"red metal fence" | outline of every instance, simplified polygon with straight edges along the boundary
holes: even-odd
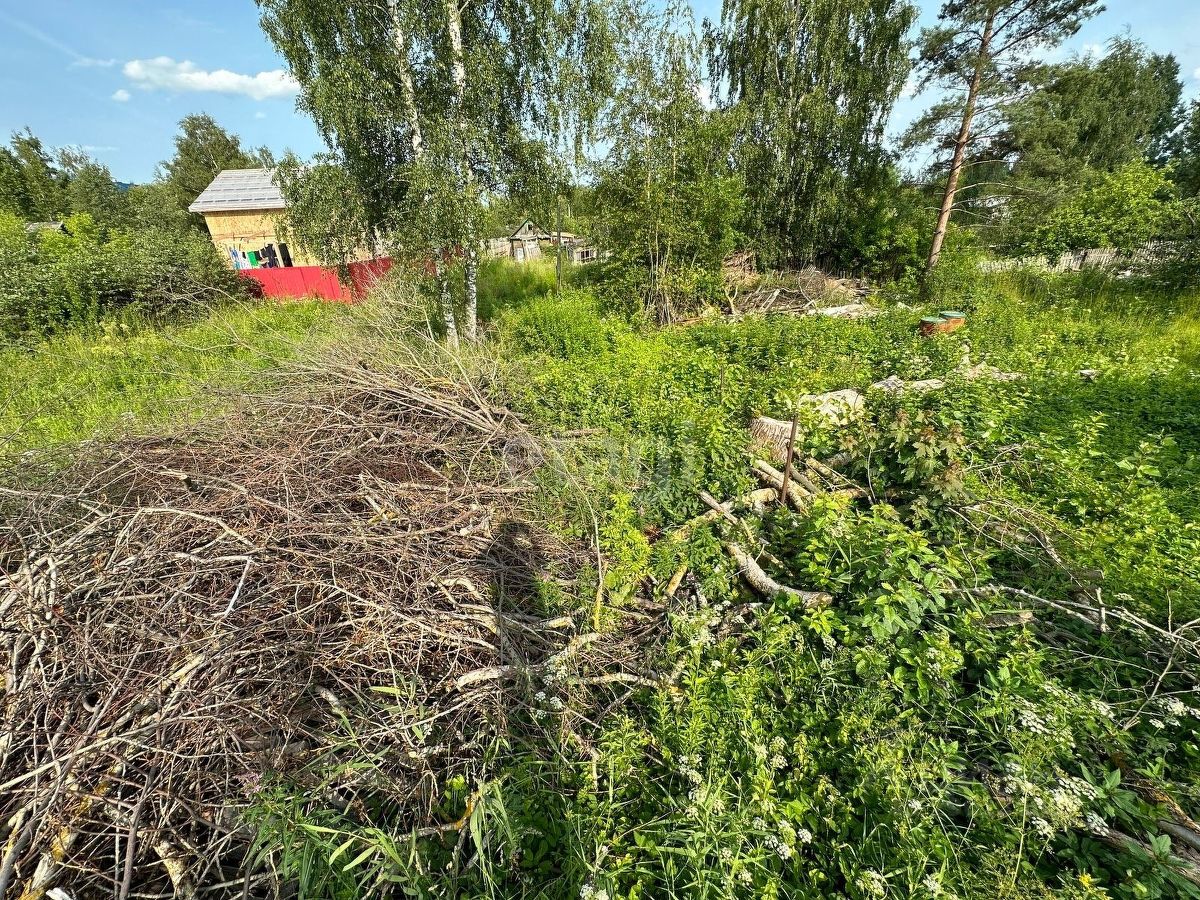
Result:
[[[260,268],[239,270],[239,274],[255,281],[261,286],[262,296],[272,298],[315,298],[353,302],[362,299],[377,280],[384,276],[392,268],[392,260],[387,257],[361,262],[349,264],[349,283],[344,283],[339,279],[337,270],[314,266],[301,266],[282,268]]]

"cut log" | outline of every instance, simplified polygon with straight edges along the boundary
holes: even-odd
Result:
[[[756,560],[740,546],[731,542],[726,542],[726,549],[737,563],[742,576],[751,587],[766,597],[774,597],[782,594],[796,600],[808,608],[824,607],[832,603],[832,596],[828,593],[797,589],[780,584],[769,576],[758,564]]]
[[[805,315],[818,315],[832,318],[851,319],[862,319],[877,316],[882,310],[859,302],[852,303],[836,306],[816,308],[808,311]]]
[[[787,486],[787,502],[796,509],[803,509],[807,507],[812,496],[818,492],[815,486],[804,476],[794,470]],[[765,461],[756,459],[752,463],[752,469],[758,477],[778,490],[784,490],[784,475]]]

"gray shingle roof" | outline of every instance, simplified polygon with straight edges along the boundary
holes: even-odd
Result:
[[[264,168],[223,170],[189,207],[189,211],[198,213],[249,210],[270,210],[285,209],[286,203],[277,185],[273,183],[271,170]]]

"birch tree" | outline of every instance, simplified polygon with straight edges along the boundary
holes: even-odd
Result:
[[[727,95],[727,105],[737,108],[744,123],[738,142],[738,157],[750,194],[748,230],[756,236],[768,260],[797,263],[809,261],[840,242],[842,226],[850,212],[848,198],[854,185],[873,180],[886,162],[881,148],[884,128],[910,68],[908,35],[916,10],[907,0],[723,0],[720,28],[715,32],[712,64],[715,86]]]
[[[1019,71],[1036,51],[1053,47],[1076,32],[1083,21],[1103,9],[1099,0],[947,0],[940,9],[937,24],[921,31],[919,68],[924,86],[934,82],[950,92],[952,97],[935,108],[935,117],[946,121],[949,110],[958,110],[953,137],[947,141],[951,150],[945,186],[926,265],[927,275],[937,265],[954,206],[962,172],[973,135],[972,126],[981,108],[992,113],[1012,92]],[[930,127],[931,117],[917,124],[918,129]]]
[[[450,342],[476,336],[476,273],[484,197],[520,175],[533,136],[563,143],[569,135],[590,132],[611,77],[616,33],[610,7],[595,0],[482,0],[468,4],[447,0],[429,4],[413,0],[259,0],[265,29],[302,86],[298,105],[312,116],[330,151],[320,162],[343,166],[358,194],[366,229],[386,237],[399,252],[432,260],[437,270],[444,322]],[[458,322],[450,302],[448,272],[461,266],[464,275],[465,315]]]

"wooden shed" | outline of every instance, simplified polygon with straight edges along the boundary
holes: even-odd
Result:
[[[189,211],[203,215],[213,241],[233,268],[237,269],[284,268],[294,266],[315,265],[316,261],[299,254],[294,254],[278,233],[278,221],[287,204],[268,168],[222,170],[189,207]]]

